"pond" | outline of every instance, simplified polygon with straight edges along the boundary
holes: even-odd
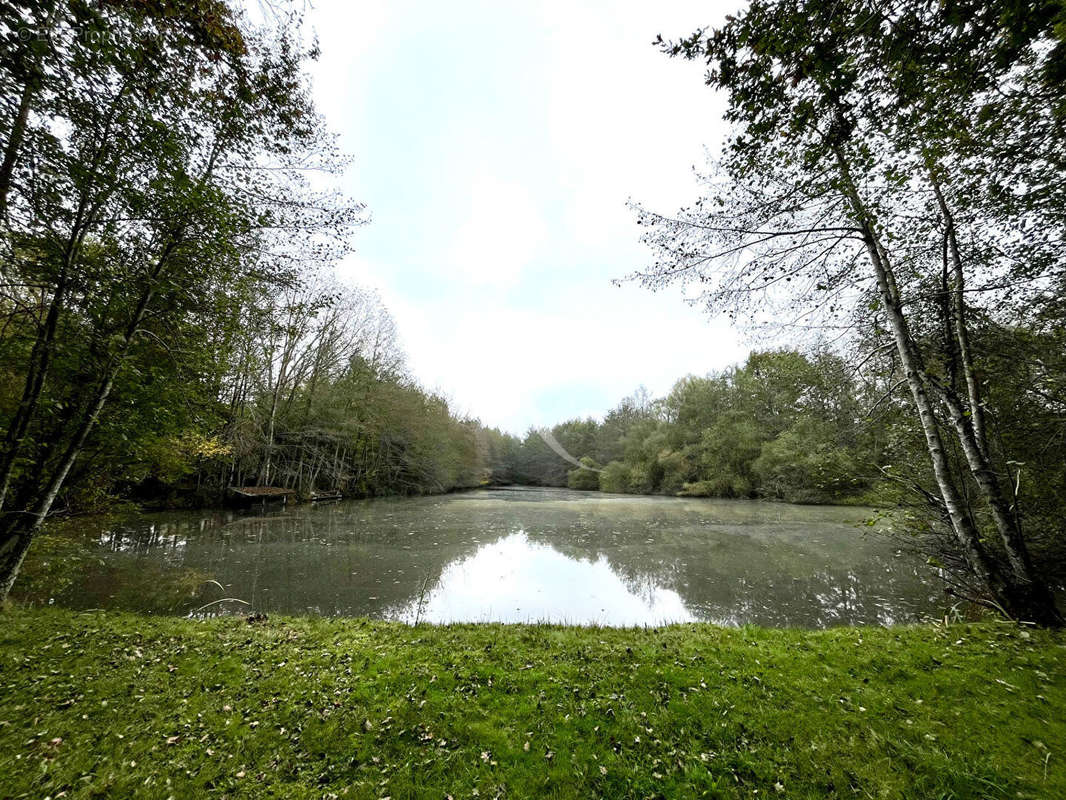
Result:
[[[816,628],[846,624],[897,624],[943,612],[942,593],[925,566],[862,522],[874,513],[862,508],[790,505],[766,502],[611,495],[554,489],[504,487],[451,495],[296,506],[258,513],[181,511],[134,515],[81,531],[85,548],[72,577],[49,585],[49,596],[34,599],[79,608],[114,608],[181,613],[262,613],[364,616],[414,622],[541,622],[627,626],[691,621]],[[176,594],[163,592],[166,586],[180,587]],[[160,596],[172,597],[164,608]]]

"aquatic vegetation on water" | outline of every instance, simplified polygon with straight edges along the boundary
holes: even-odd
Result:
[[[250,604],[217,604],[212,611],[339,615],[445,622],[540,622],[625,625],[692,621],[810,627],[846,624],[892,624],[942,616],[943,595],[929,568],[862,523],[871,509],[807,506],[751,501],[605,495],[556,489],[509,488],[476,491],[459,495],[343,502],[325,506],[302,506],[249,516],[217,511],[180,511],[129,515],[97,523],[83,518],[73,535],[78,547],[62,580],[51,573],[64,567],[48,556],[52,548],[76,546],[50,537],[35,545],[15,598],[74,607],[183,613],[230,596]]]

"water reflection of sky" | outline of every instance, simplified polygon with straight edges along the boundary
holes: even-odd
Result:
[[[342,502],[326,506],[301,506],[242,514],[229,511],[182,511],[142,514],[78,527],[93,552],[62,590],[30,601],[167,613],[188,612],[210,603],[208,613],[245,613],[250,608],[270,614],[321,614],[433,621],[544,621],[575,624],[646,625],[695,620],[731,625],[753,624],[818,628],[846,624],[888,624],[913,621],[942,610],[940,591],[925,567],[858,523],[869,513],[864,510],[740,501],[621,496],[513,487],[437,497]],[[228,596],[245,602],[218,603]]]
[[[550,546],[531,542],[523,530],[478,548],[474,554],[447,566],[434,587],[394,614],[400,619],[433,622],[478,621],[511,622],[546,622],[572,624],[608,624],[618,626],[654,625],[697,620],[676,591],[658,586],[649,580],[637,587],[630,586],[614,571],[604,554],[594,560],[568,557]]]

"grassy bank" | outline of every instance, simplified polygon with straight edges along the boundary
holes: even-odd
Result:
[[[0,797],[308,797],[509,797],[1056,798],[1066,796],[1066,637],[999,624],[812,632],[684,626],[639,631],[523,626],[408,627],[360,620],[276,619],[254,624],[232,619],[203,622],[122,614],[14,609],[0,613]]]

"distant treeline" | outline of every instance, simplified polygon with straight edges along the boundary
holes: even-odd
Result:
[[[494,478],[518,483],[610,492],[720,497],[757,497],[803,503],[863,503],[901,505],[909,509],[905,528],[920,533],[927,524],[918,493],[932,477],[920,428],[899,389],[899,369],[873,359],[863,362],[835,352],[778,350],[752,353],[743,365],[700,377],[682,377],[665,397],[653,398],[642,388],[605,414],[602,419],[572,419],[550,429],[557,442],[587,468],[567,464],[534,429],[522,439],[486,432]],[[1066,517],[1066,500],[1059,490],[1066,476],[1060,448],[1062,416],[1057,405],[1045,402],[1042,386],[1057,396],[1061,389],[1058,383],[1034,381],[1034,369],[1057,369],[1062,362],[1061,335],[1045,336],[1028,327],[997,328],[989,324],[976,342],[984,357],[987,414],[996,421],[996,442],[1016,453],[1016,493],[1027,502],[1030,521],[1045,532],[1037,544],[1046,564],[1064,564],[1062,522]],[[1042,478],[1024,481],[1023,472]]]
[[[228,354],[220,390],[203,400],[211,412],[211,425],[156,441],[139,490],[150,495],[160,491],[213,503],[231,486],[261,485],[289,488],[306,497],[320,491],[348,496],[431,493],[475,486],[491,480],[486,433],[478,422],[452,413],[446,398],[423,390],[406,372],[391,316],[374,293],[322,279],[306,278],[301,283],[247,307]]]
[[[551,428],[556,441],[588,468],[578,468],[561,459],[536,431],[508,442],[507,462],[496,470],[521,483],[613,492],[726,497],[765,497],[797,502],[833,502],[855,497],[870,489],[881,477],[876,465],[883,463],[890,448],[884,427],[865,424],[872,403],[870,388],[857,382],[843,358],[830,353],[807,355],[793,351],[754,352],[743,366],[701,377],[689,376],[678,381],[666,397],[654,399],[641,389],[605,415],[602,421],[574,419]]]
[[[373,292],[335,282],[324,269],[321,275],[307,274],[284,285],[258,287],[216,320],[218,335],[192,365],[169,359],[162,344],[153,338],[116,380],[111,403],[86,441],[86,455],[75,465],[58,499],[57,508],[74,513],[102,509],[125,497],[156,505],[211,505],[223,502],[230,487],[267,486],[288,488],[305,498],[317,493],[340,493],[346,496],[431,493],[479,485],[491,479],[488,434],[477,421],[454,415],[444,397],[423,390],[406,370],[392,318]],[[90,343],[99,335],[86,326],[81,334],[66,341],[52,370],[74,375],[83,356],[79,342]],[[78,383],[57,381],[45,401],[56,406],[77,402]],[[15,381],[0,391],[0,408],[16,406]],[[14,336],[1,344],[17,345]]]

